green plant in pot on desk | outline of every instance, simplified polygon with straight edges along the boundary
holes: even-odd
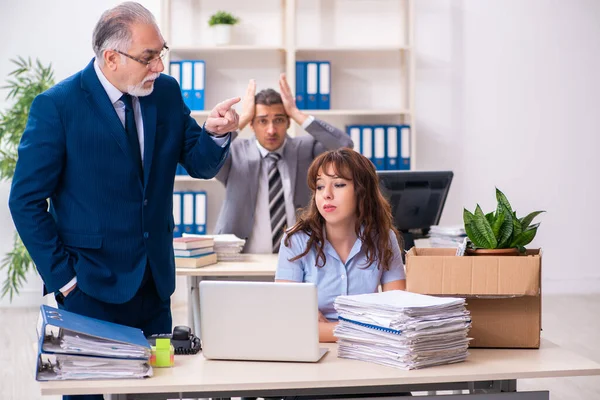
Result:
[[[525,253],[525,246],[533,240],[540,224],[532,224],[533,219],[544,211],[531,212],[525,217],[519,218],[506,197],[500,190],[496,188],[497,207],[495,211],[485,215],[478,204],[474,213],[464,209],[463,218],[466,233],[470,241],[465,252],[470,255],[517,255]]]

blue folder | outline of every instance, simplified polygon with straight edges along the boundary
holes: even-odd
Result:
[[[60,346],[64,333],[73,333],[85,338],[101,342],[114,344],[113,350],[117,350],[121,345],[142,354],[140,357],[132,357],[124,353],[122,355],[106,354],[106,357],[119,358],[128,358],[145,359],[149,358],[151,350],[149,343],[140,329],[135,328],[96,319],[45,305],[40,306],[40,318],[38,322],[38,328],[39,350],[45,353],[57,353],[102,356],[102,354],[98,354],[98,348],[93,348],[88,351],[84,348],[74,353]]]

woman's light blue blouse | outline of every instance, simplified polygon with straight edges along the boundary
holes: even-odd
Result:
[[[377,292],[379,284],[384,284],[394,281],[405,279],[405,273],[400,251],[399,245],[394,234],[390,231],[390,239],[392,243],[393,257],[389,271],[377,268],[377,261],[366,269],[367,259],[362,247],[362,241],[357,238],[345,264],[329,242],[325,239],[324,252],[326,259],[326,264],[320,268],[316,266],[317,258],[317,252],[314,247],[303,257],[294,261],[288,260],[302,253],[306,247],[309,237],[305,232],[298,232],[291,237],[290,247],[286,247],[284,243],[287,233],[283,238],[280,246],[278,264],[275,279],[299,282],[308,282],[315,283],[318,289],[318,299],[319,309],[325,317],[331,320],[335,320],[339,317],[333,306],[335,298],[340,295],[353,295]]]

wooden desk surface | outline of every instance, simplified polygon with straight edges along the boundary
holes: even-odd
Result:
[[[600,364],[563,349],[549,341],[543,341],[540,350],[472,349],[466,362],[411,371],[407,371],[365,362],[337,358],[337,344],[325,345],[331,349],[319,363],[302,363],[221,361],[207,360],[200,354],[193,356],[176,356],[175,367],[166,369],[156,368],[154,377],[142,380],[68,381],[40,382],[41,395],[111,393],[116,394],[129,393],[204,392],[296,389],[307,388],[349,387],[477,381],[576,376],[600,375]]]
[[[176,268],[176,274],[183,276],[253,276],[270,277],[274,276],[277,265],[278,258],[278,254],[243,254],[241,260],[237,261],[219,262],[215,264],[199,268]]]

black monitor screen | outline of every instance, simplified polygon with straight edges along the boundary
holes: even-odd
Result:
[[[427,233],[432,225],[438,225],[453,176],[453,171],[378,171],[381,191],[390,203],[395,225],[399,231],[404,232],[419,230],[423,233]]]

